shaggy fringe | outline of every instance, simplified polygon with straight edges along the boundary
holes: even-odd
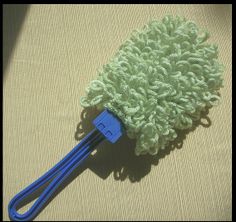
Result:
[[[201,111],[208,107],[216,105],[219,100],[218,90],[222,87],[222,78],[223,66],[217,60],[218,55],[217,46],[205,43],[209,36],[207,32],[200,31],[194,22],[188,21],[184,18],[178,17],[166,16],[160,21],[150,21],[141,31],[137,30],[132,33],[131,38],[123,44],[110,62],[103,66],[103,70],[99,72],[97,80],[92,81],[86,91],[88,95],[80,100],[83,107],[91,107],[95,106],[99,109],[108,108],[122,120],[126,128],[129,137],[137,139],[135,151],[136,155],[144,154],[148,153],[152,155],[157,154],[160,149],[164,149],[168,142],[174,140],[177,136],[176,129],[186,129],[192,127],[193,121],[200,118]]]

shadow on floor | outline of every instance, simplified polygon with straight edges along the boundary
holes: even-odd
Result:
[[[16,44],[17,38],[20,32],[23,23],[26,16],[29,5],[27,4],[3,4],[3,76],[5,72],[8,65],[10,61],[11,55],[13,51]]]
[[[91,170],[102,179],[106,179],[113,172],[114,179],[122,181],[128,179],[132,182],[138,182],[150,172],[152,165],[156,166],[159,162],[163,158],[176,148],[180,150],[183,146],[183,143],[187,135],[188,134],[196,129],[200,124],[204,127],[210,127],[211,122],[208,116],[209,110],[206,110],[202,115],[200,120],[194,123],[193,128],[186,130],[177,130],[178,137],[167,146],[165,150],[160,150],[158,154],[154,156],[148,155],[150,154],[138,156],[134,155],[135,144],[135,140],[129,139],[126,135],[122,136],[120,140],[114,144],[112,144],[107,141],[104,142],[98,146],[94,154],[89,157],[85,164],[87,169],[88,168]],[[78,124],[75,134],[75,139],[79,141],[88,133],[93,129],[92,120],[100,113],[93,109],[84,109],[81,114],[81,120]]]

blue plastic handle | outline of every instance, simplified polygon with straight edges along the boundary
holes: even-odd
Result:
[[[121,121],[116,117],[109,111],[105,109],[93,122],[95,128],[76,146],[59,162],[52,168],[42,176],[15,196],[10,202],[8,206],[9,217],[15,221],[29,221],[33,219],[41,210],[44,205],[47,201],[66,178],[87,158],[97,145],[105,139],[113,143],[119,139],[123,132],[123,127]],[[41,187],[51,180],[53,179],[50,183],[41,194],[29,210],[22,214],[17,213],[17,206],[24,200]]]

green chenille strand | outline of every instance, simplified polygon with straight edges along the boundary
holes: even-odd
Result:
[[[144,154],[148,153],[152,155],[157,154],[160,149],[164,149],[168,143],[177,137],[176,129],[187,129],[191,127],[194,121],[199,119],[202,111],[217,104],[219,100],[219,95],[218,90],[223,86],[222,81],[223,65],[218,62],[218,51],[216,45],[204,43],[209,38],[209,33],[199,30],[195,23],[180,17],[165,16],[161,21],[151,21],[141,30],[136,30],[132,33],[131,38],[124,43],[112,59],[103,68],[99,73],[98,78],[90,83],[89,87],[86,89],[87,95],[80,100],[83,107],[95,107],[100,110],[107,108],[119,117],[122,121],[129,137],[137,139],[135,151],[136,155]]]

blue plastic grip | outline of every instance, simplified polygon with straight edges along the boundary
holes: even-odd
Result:
[[[121,121],[108,110],[104,110],[101,114],[99,114],[93,122],[96,128],[93,130],[77,145],[59,162],[47,172],[42,176],[30,185],[13,197],[8,206],[8,210],[10,219],[16,221],[29,221],[39,214],[42,208],[47,201],[66,178],[85,160],[99,143],[106,139],[113,143],[117,141],[123,133],[123,129]],[[22,214],[17,213],[17,207],[20,203],[45,184],[50,181],[52,180],[48,186],[44,190],[29,210]]]
[[[123,133],[123,126],[121,120],[118,119],[113,113],[108,110],[104,110],[97,118],[93,120],[93,123],[98,130],[104,135],[106,139],[112,143],[114,143],[120,138]]]

